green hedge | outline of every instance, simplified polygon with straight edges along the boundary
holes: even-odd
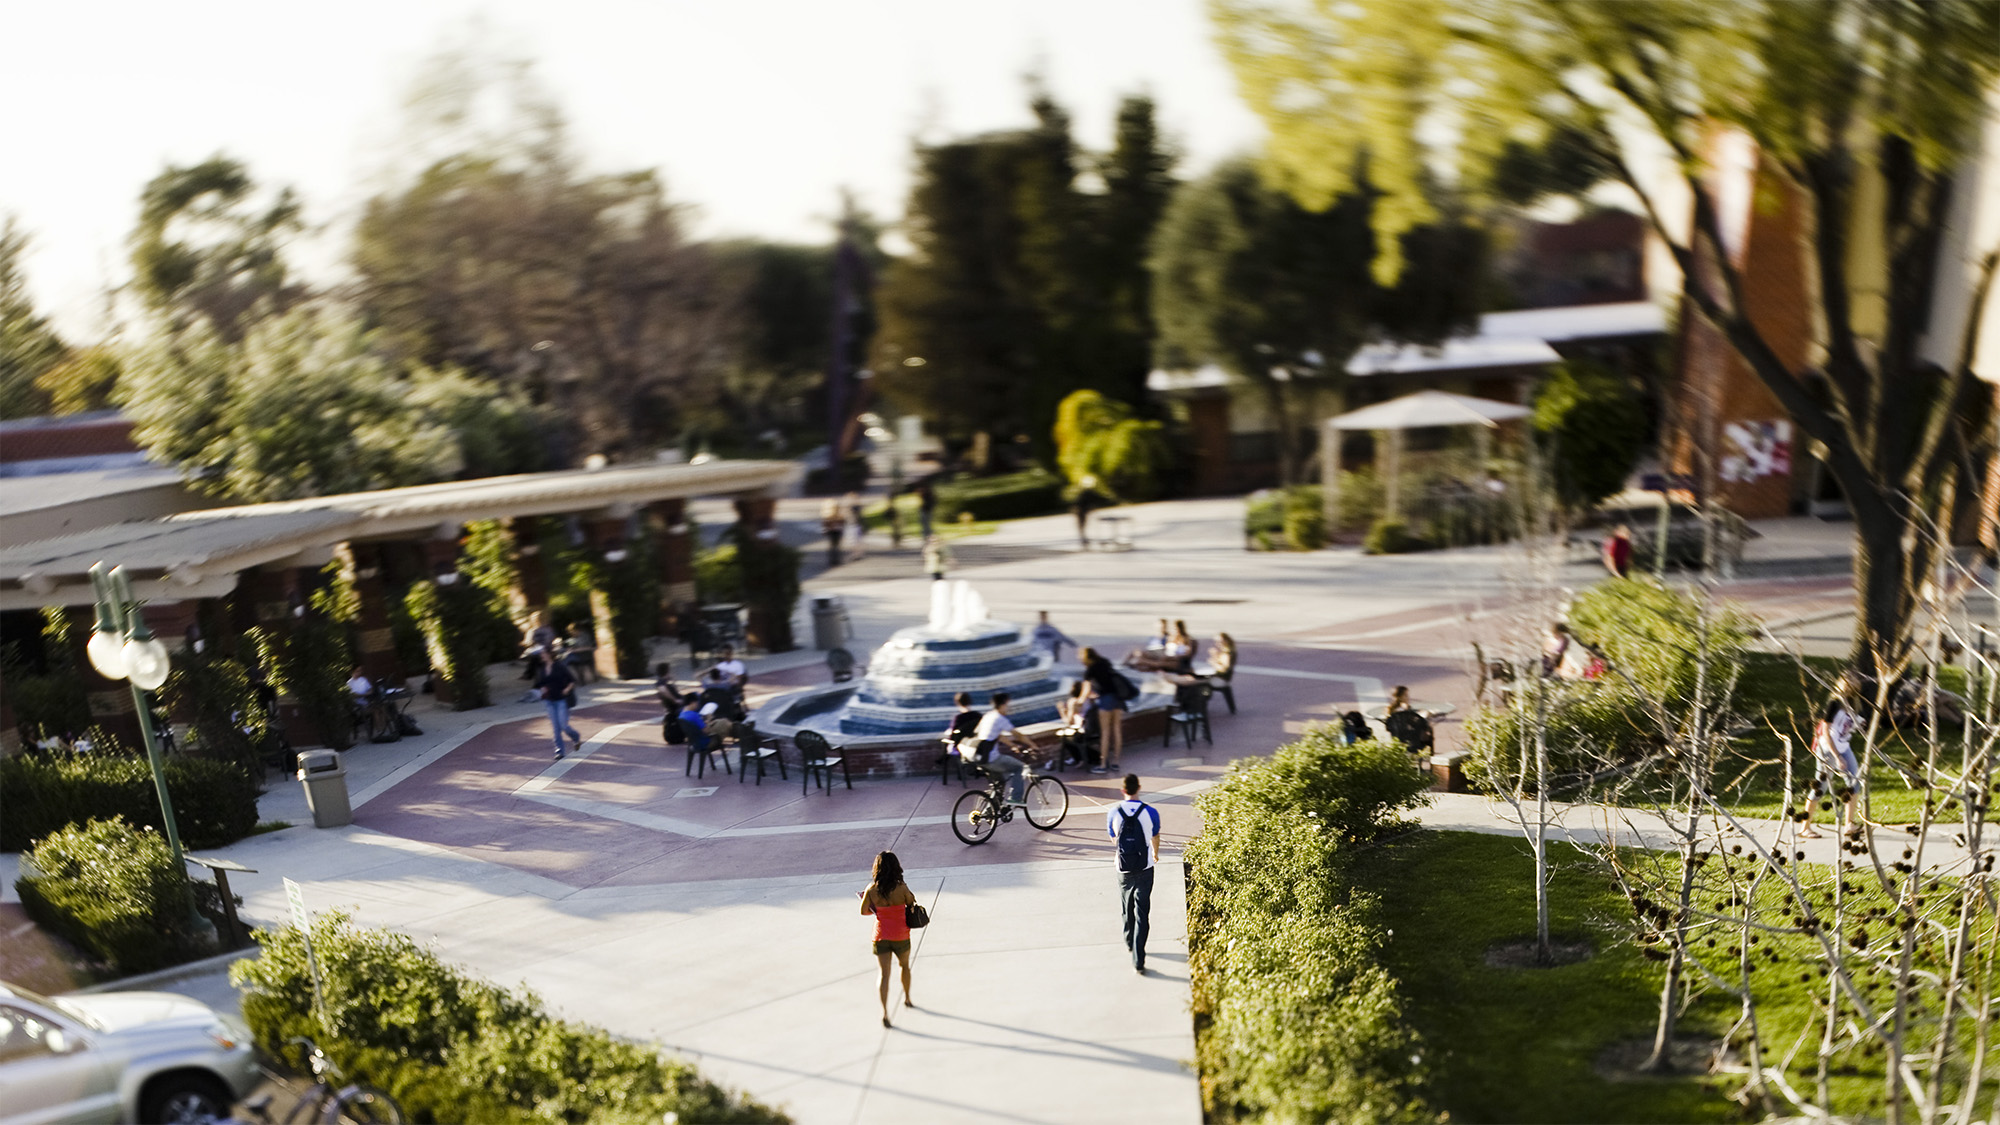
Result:
[[[1058,513],[1065,510],[1062,480],[1047,470],[1037,467],[1018,472],[987,477],[962,477],[938,485],[935,490],[937,498],[936,519],[947,522],[957,522],[966,512],[976,521],[997,521]]]
[[[289,1038],[310,1037],[354,1080],[377,1084],[390,1092],[414,1121],[476,1121],[492,1125],[693,1122],[783,1122],[785,1115],[716,1085],[684,1061],[663,1055],[657,1047],[617,1039],[602,1030],[553,1018],[534,995],[503,990],[445,963],[403,934],[355,927],[338,913],[317,917],[310,934],[323,984],[326,1026],[316,1020],[304,936],[296,927],[256,933],[263,956],[234,964],[230,980],[242,990],[242,1014],[264,1049],[297,1065],[303,1062]]]
[[[118,817],[64,828],[47,836],[25,857],[16,887],[28,916],[80,949],[126,973],[143,972],[175,964],[207,951],[210,942],[196,931],[194,891],[186,872],[177,865],[163,836],[150,828],[137,828]]]
[[[1424,803],[1428,779],[1411,768],[1407,752],[1392,743],[1366,742],[1347,747],[1330,728],[1315,727],[1265,760],[1236,763],[1222,782],[1199,799],[1205,829],[1188,848],[1190,961],[1201,1087],[1207,1122],[1270,1121],[1388,1122],[1426,1120],[1419,1039],[1403,1020],[1396,980],[1376,962],[1385,935],[1373,920],[1373,900],[1352,891],[1342,879],[1347,849],[1401,827],[1400,813]]]
[[[1315,485],[1302,485],[1289,488],[1263,490],[1253,494],[1246,500],[1245,519],[1246,547],[1257,550],[1316,550],[1325,546],[1328,539],[1321,488]]]
[[[157,793],[148,762],[143,757],[118,753],[58,757],[29,752],[0,760],[0,851],[18,851],[58,830],[96,818],[122,817],[134,825],[163,828]],[[249,773],[236,763],[180,755],[165,757],[163,765],[182,843],[192,849],[221,847],[249,834],[257,823],[258,786]]]

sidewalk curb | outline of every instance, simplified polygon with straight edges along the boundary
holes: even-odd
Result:
[[[171,983],[187,977],[202,975],[227,966],[238,960],[259,956],[262,948],[252,946],[163,969],[71,990],[74,994],[90,994],[118,991],[147,990],[157,985]]]

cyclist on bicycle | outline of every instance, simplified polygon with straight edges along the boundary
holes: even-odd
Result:
[[[1029,765],[1024,761],[1000,752],[1000,743],[1004,741],[1032,753],[1038,751],[1033,742],[1017,730],[1007,715],[1011,696],[1005,692],[995,692],[991,698],[992,710],[982,717],[975,733],[978,746],[976,761],[986,770],[1004,776],[1007,782],[1006,800],[1010,804],[1024,804],[1025,791],[1024,774]]]

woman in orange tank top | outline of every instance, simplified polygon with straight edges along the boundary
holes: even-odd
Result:
[[[884,1028],[891,1026],[888,1003],[892,957],[900,962],[904,1007],[911,1007],[910,930],[905,919],[905,908],[917,900],[904,882],[900,861],[893,852],[883,851],[875,859],[873,871],[874,881],[861,894],[861,913],[875,917],[874,951],[880,967],[879,994]]]

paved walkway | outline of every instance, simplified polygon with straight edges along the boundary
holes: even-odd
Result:
[[[1073,810],[1061,829],[1044,834],[1017,820],[977,849],[960,845],[942,820],[960,789],[932,778],[856,778],[852,790],[801,792],[799,778],[686,777],[684,750],[664,746],[645,685],[590,686],[575,721],[589,741],[585,752],[555,765],[538,705],[510,702],[467,714],[420,709],[425,736],[347,754],[357,822],[347,829],[314,830],[295,782],[274,783],[261,813],[299,826],[242,841],[221,853],[259,871],[235,880],[254,919],[283,919],[282,877],[302,883],[309,906],[408,932],[484,977],[531,986],[561,1013],[686,1051],[715,1077],[811,1121],[1198,1121],[1188,1003],[1180,848],[1199,825],[1190,802],[1238,757],[1263,754],[1312,723],[1379,702],[1400,682],[1425,701],[1471,704],[1473,638],[1499,643],[1530,627],[1507,552],[1491,548],[1385,560],[1338,550],[1296,555],[1243,552],[1240,501],[1190,501],[1131,509],[1136,551],[1079,552],[1068,517],[1014,522],[960,556],[995,616],[1027,622],[1043,608],[1076,639],[1120,655],[1161,617],[1184,618],[1202,639],[1227,630],[1240,642],[1236,715],[1216,701],[1213,744],[1131,745],[1126,757],[1164,813],[1166,860],[1155,896],[1149,977],[1133,975],[1120,945],[1115,878],[1101,810],[1116,797],[1111,777],[1068,774]],[[893,848],[936,919],[915,948],[916,1010],[899,1013],[894,1031],[878,1026],[869,925],[855,903],[873,853]],[[855,563],[812,578],[807,592],[842,594],[857,625],[853,650],[863,654],[926,611],[930,584],[920,575]],[[751,670],[759,692],[823,681],[819,653],[759,658]],[[1442,826],[1513,832],[1483,799],[1447,797],[1425,817]],[[1752,602],[1839,597],[1837,580],[1744,585]],[[1595,578],[1587,567],[1566,567],[1559,580],[1578,586]],[[212,978],[172,985],[213,996]]]

